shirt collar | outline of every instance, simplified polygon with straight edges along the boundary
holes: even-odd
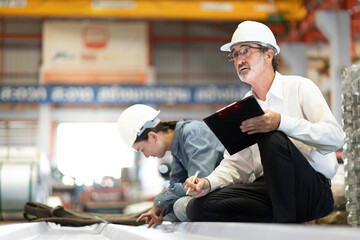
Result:
[[[266,96],[266,99],[269,99],[269,97],[273,96],[281,100],[283,100],[282,85],[282,76],[280,73],[276,72],[275,73],[275,77],[273,82]],[[245,98],[251,95],[255,96],[256,97],[255,92],[254,94],[253,89],[252,89],[243,97]],[[259,101],[261,101],[260,100],[256,98]]]
[[[272,96],[274,96],[279,99],[282,100],[283,100],[282,83],[282,75],[280,73],[276,72],[275,73],[275,77],[273,82],[270,88],[268,93],[267,94],[266,99],[267,99]]]

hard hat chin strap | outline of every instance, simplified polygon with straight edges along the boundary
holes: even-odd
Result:
[[[139,136],[146,130],[144,129],[153,128],[160,122],[160,120],[157,116],[156,118],[150,121],[145,122],[145,123],[140,129],[137,134],[137,136]]]

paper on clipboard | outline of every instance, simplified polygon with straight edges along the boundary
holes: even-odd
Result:
[[[250,96],[237,102],[235,102],[219,110],[215,113],[203,119],[203,120],[207,125],[213,132],[231,155],[244,149],[256,143],[258,134],[253,134],[249,135],[246,133],[241,132],[240,126],[243,121],[253,117],[258,116],[264,114],[264,113],[260,106],[257,102],[254,96]]]

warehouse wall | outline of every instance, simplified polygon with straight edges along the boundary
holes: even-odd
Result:
[[[219,47],[228,40],[239,22],[199,21],[191,21],[139,20],[145,21],[149,28],[148,36],[150,57],[149,62],[151,75],[146,85],[159,85],[185,87],[217,85],[238,86],[246,92],[250,87],[240,82],[232,64],[227,61],[226,53],[220,51]],[[48,155],[53,169],[53,175],[57,180],[61,180],[61,173],[56,173],[56,148],[57,126],[64,122],[115,122],[120,113],[129,105],[125,103],[109,104],[58,104],[50,102],[44,104],[15,102],[0,103],[0,146],[31,146],[43,148]],[[42,26],[44,22],[52,19],[61,20],[63,18],[43,18],[33,17],[29,18],[1,17],[0,32],[2,37],[0,41],[0,85],[40,85],[42,58],[43,37]],[[329,59],[331,54],[328,43],[322,40],[307,43],[307,74],[320,88],[328,101],[330,100]],[[153,104],[154,107],[161,109],[161,116],[163,120],[186,119],[201,119],[227,104],[225,101],[211,104],[197,103],[176,104],[172,103]],[[138,201],[142,199],[139,175],[146,168],[151,168],[145,164],[142,156],[137,155],[134,167],[124,170],[122,174],[123,178],[132,183],[135,189],[131,193],[132,201]],[[291,74],[290,69],[280,58],[280,73]],[[63,21],[77,21],[81,22],[94,21],[94,19],[78,18],[67,18]],[[112,19],[96,19],[100,21],[112,21],[121,22],[130,20]],[[53,188],[60,192],[65,190],[57,185]],[[71,193],[68,202],[73,201]],[[130,187],[122,186],[129,191]],[[152,167],[157,163],[153,161]],[[156,189],[162,186],[158,185]]]

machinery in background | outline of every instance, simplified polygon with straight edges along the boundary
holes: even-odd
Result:
[[[23,214],[24,204],[29,201],[33,201],[45,203],[51,193],[50,174],[50,165],[46,154],[39,149],[34,147],[0,147],[0,220],[18,220],[23,219]]]
[[[121,188],[113,188],[100,188],[98,189],[94,188],[84,191],[81,197],[81,204],[83,211],[87,212],[106,213],[123,213],[123,209],[129,204],[125,201],[123,192],[122,192]]]

